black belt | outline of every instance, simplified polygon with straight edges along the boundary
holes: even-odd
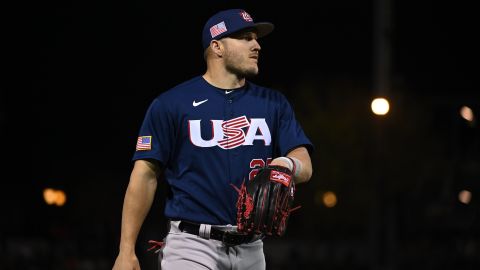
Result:
[[[242,234],[234,232],[229,231],[225,231],[212,227],[211,226],[210,235],[210,239],[218,240],[229,246],[233,246],[251,242],[261,238],[257,235],[253,234]],[[199,232],[200,228],[200,224],[197,224],[184,221],[181,221],[179,225],[180,231],[200,236]]]

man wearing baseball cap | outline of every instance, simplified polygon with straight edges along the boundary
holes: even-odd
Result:
[[[135,243],[142,224],[153,202],[158,178],[162,173],[169,189],[166,200],[164,214],[169,220],[169,232],[158,251],[160,269],[253,269],[264,270],[266,266],[262,240],[266,235],[256,232],[239,232],[237,225],[237,202],[241,185],[253,179],[260,168],[270,165],[287,167],[293,174],[292,179],[296,184],[309,181],[312,171],[310,155],[314,147],[301,128],[287,99],[278,91],[257,85],[248,80],[258,74],[258,63],[261,49],[258,39],[272,32],[274,25],[266,22],[255,23],[251,15],[242,9],[230,9],[216,13],[205,24],[202,34],[202,42],[207,69],[203,75],[197,76],[162,93],[150,104],[139,132],[133,157],[134,166],[124,200],[120,248],[114,269],[140,269],[135,250]]]
[[[259,38],[263,37],[272,32],[274,28],[274,24],[267,22],[263,22],[255,23],[249,13],[241,9],[230,9],[228,10],[220,11],[211,17],[204,26],[202,40],[204,49],[208,48],[211,41],[220,39],[246,29],[254,30]]]

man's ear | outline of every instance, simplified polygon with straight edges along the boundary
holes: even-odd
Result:
[[[223,43],[222,45],[221,41],[216,40],[212,40],[210,44],[210,46],[214,54],[221,57],[223,54]]]

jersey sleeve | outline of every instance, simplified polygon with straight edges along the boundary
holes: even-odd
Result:
[[[169,110],[167,103],[163,101],[159,96],[151,104],[148,109],[139,132],[137,140],[136,147],[132,160],[147,159],[154,159],[158,161],[164,166],[168,163],[174,142],[175,138],[174,129],[174,123],[172,115]]]
[[[295,114],[289,102],[283,96],[283,100],[279,109],[280,111],[280,116],[278,138],[280,155],[286,156],[289,152],[298,147],[303,146],[307,149],[310,155],[312,155],[314,148],[313,144],[311,142],[305,134],[299,122],[295,119]]]

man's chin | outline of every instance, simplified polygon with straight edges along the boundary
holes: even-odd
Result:
[[[258,76],[258,69],[254,70],[249,70],[245,72],[244,76],[245,78],[250,79],[256,76],[257,74]]]
[[[258,73],[258,68],[244,69],[243,70],[239,69],[229,68],[227,66],[227,70],[234,74],[239,78],[245,78],[249,79],[255,77]]]

